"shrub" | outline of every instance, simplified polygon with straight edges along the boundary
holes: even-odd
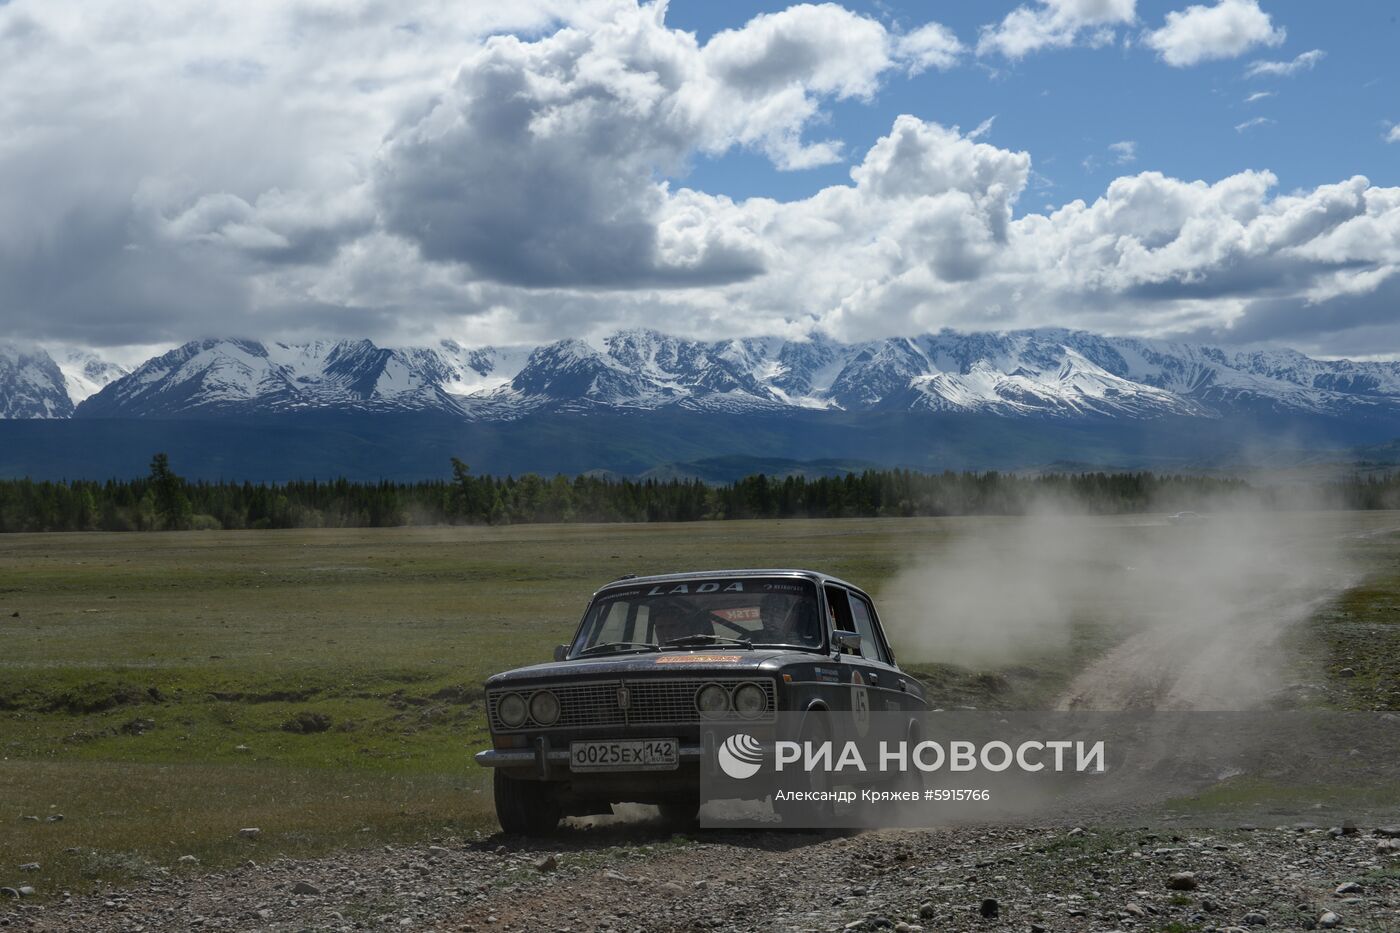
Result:
[[[332,720],[327,714],[309,711],[300,711],[283,723],[281,728],[285,731],[298,734],[307,734],[324,732],[331,728]]]

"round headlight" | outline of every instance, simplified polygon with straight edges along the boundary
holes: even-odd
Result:
[[[539,691],[532,696],[529,703],[530,715],[539,725],[549,726],[558,720],[560,713],[560,705],[558,699],[551,691]]]
[[[730,699],[726,690],[717,684],[710,684],[703,687],[697,692],[696,701],[697,706],[702,715],[716,716],[722,714],[730,708]]]
[[[518,694],[512,693],[502,696],[499,700],[497,706],[497,714],[504,725],[511,728],[519,727],[524,723],[527,715],[527,708],[525,700]]]
[[[733,701],[735,710],[743,717],[752,718],[760,715],[767,710],[767,696],[759,685],[752,683],[741,684],[735,691]]]

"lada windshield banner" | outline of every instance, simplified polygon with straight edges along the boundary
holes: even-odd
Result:
[[[1274,712],[1089,713],[1083,712],[1014,713],[973,711],[904,713],[865,710],[781,714],[769,723],[717,722],[702,725],[700,763],[701,825],[705,827],[826,829],[933,826],[997,822],[1136,824],[1143,821],[1236,827],[1241,825],[1342,827],[1360,821],[1400,822],[1400,715],[1392,713]]]

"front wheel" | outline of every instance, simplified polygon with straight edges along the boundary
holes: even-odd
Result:
[[[830,775],[820,768],[805,772],[798,789],[819,795],[817,801],[786,801],[776,799],[772,801],[773,810],[782,822],[791,826],[799,820],[807,820],[817,824],[813,829],[826,829],[820,824],[832,822],[835,815],[833,801],[821,798],[833,791]],[[804,723],[799,740],[803,747],[819,747],[828,740],[828,730],[823,715],[815,711],[809,713]]]
[[[686,802],[665,802],[658,805],[661,822],[670,831],[676,833],[688,833],[693,832],[699,828],[699,806],[698,801],[688,801]]]
[[[546,782],[517,779],[509,776],[503,769],[495,769],[493,777],[493,788],[496,813],[502,829],[506,834],[532,836],[546,835],[556,830],[562,811],[551,786]]]

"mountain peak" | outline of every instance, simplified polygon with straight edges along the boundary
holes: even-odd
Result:
[[[73,403],[68,394],[65,377],[51,356],[40,347],[14,342],[0,342],[0,419],[46,419],[71,417],[74,411]]]
[[[1400,413],[1400,364],[1313,360],[1295,351],[1229,351],[1206,346],[1106,336],[1061,328],[965,334],[949,331],[845,344],[818,332],[795,339],[752,337],[699,342],[637,327],[617,332],[595,343],[572,337],[537,346],[469,347],[448,339],[427,346],[383,347],[366,338],[266,343],[244,338],[194,340],[152,359],[128,373],[77,353],[59,365],[45,352],[10,346],[0,352],[0,410],[8,417],[67,417],[74,413],[69,391],[79,400],[78,416],[132,417],[249,414],[319,410],[362,412],[435,411],[471,420],[512,419],[533,411],[648,410],[670,408],[731,412],[836,409],[855,411],[926,410],[1024,418],[1087,419],[1211,418],[1237,411],[1291,411],[1340,417]],[[82,373],[92,381],[89,392],[70,388]]]

